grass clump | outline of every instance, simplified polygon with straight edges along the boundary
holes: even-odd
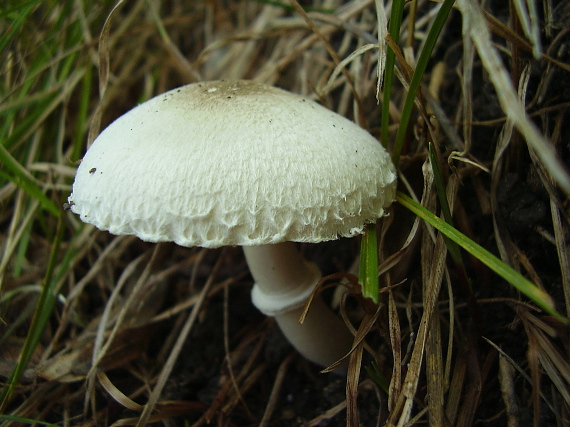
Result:
[[[568,128],[564,124],[570,102],[570,59],[564,49],[568,24],[563,2],[511,2],[512,7],[469,1],[396,1],[387,9],[379,2],[342,1],[282,2],[247,1],[219,2],[73,1],[7,1],[0,14],[0,250],[0,334],[1,421],[5,426],[18,423],[107,425],[157,423],[202,425],[208,423],[308,425],[386,425],[428,423],[432,425],[566,425],[570,417],[570,374],[567,319],[570,315],[569,217]],[[390,215],[364,239],[361,282],[370,285],[362,299],[355,280],[340,307],[362,339],[351,356],[348,379],[323,375],[290,352],[270,320],[264,320],[249,304],[250,279],[241,252],[233,247],[218,251],[143,243],[132,237],[116,237],[94,230],[63,209],[77,165],[89,142],[111,121],[141,101],[185,83],[225,78],[255,79],[312,97],[370,130],[391,150],[399,171],[400,192]],[[333,282],[357,270],[360,242],[355,239],[304,247]],[[173,345],[181,332],[189,336],[183,348]]]

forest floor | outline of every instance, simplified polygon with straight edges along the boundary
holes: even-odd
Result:
[[[332,426],[343,425],[570,426],[570,303],[570,182],[568,171],[570,155],[570,9],[566,1],[487,2],[483,12],[476,1],[458,1],[436,39],[410,121],[402,126],[406,89],[442,3],[414,0],[404,5],[389,104],[382,98],[387,86],[377,87],[387,19],[395,20],[380,2],[327,0],[284,3],[271,1],[123,1],[73,2],[10,0],[0,16],[0,131],[0,381],[3,386],[0,416],[1,425],[123,425]],[[112,121],[142,101],[184,84],[214,79],[253,79],[308,96],[362,125],[376,137],[386,132],[388,151],[398,151],[399,190],[438,216],[442,213],[438,189],[442,184],[453,215],[453,228],[492,254],[456,252],[438,229],[419,219],[400,196],[377,228],[379,240],[380,292],[378,305],[362,298],[358,290],[338,280],[338,273],[358,274],[360,238],[298,245],[306,258],[316,263],[332,287],[323,292],[326,301],[345,314],[356,330],[370,329],[350,357],[349,376],[326,373],[294,352],[272,319],[265,317],[250,304],[252,280],[240,248],[203,249],[143,242],[132,236],[114,236],[84,224],[63,206],[70,192],[76,168],[89,143]],[[535,299],[521,286],[528,282],[540,289]],[[190,332],[180,348],[176,340],[186,329]],[[507,277],[488,266],[494,259]],[[389,117],[385,127],[380,115],[384,105]],[[403,144],[396,147],[400,127]]]

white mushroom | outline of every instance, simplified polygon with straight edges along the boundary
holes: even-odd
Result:
[[[274,316],[289,341],[307,358],[323,366],[333,363],[349,350],[352,339],[343,322],[317,297],[304,324],[297,322],[304,304],[320,278],[320,272],[314,264],[305,262],[291,242],[320,242],[360,234],[365,224],[375,222],[394,199],[396,175],[388,154],[375,138],[351,121],[302,96],[251,81],[238,80],[197,83],[178,88],[153,98],[122,116],[103,131],[88,150],[78,169],[69,202],[72,211],[84,221],[115,234],[133,234],[148,242],[173,241],[180,245],[213,248],[229,245],[242,245],[255,284],[252,293],[254,304],[265,314]]]

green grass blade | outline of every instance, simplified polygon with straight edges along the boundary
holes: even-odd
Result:
[[[249,0],[253,2],[266,5],[270,5],[278,7],[289,11],[293,11],[296,9],[292,5],[286,2],[275,0]],[[330,14],[334,13],[334,9],[327,8],[323,8],[308,6],[303,4],[301,5],[306,12],[318,12],[323,13]]]
[[[29,330],[26,340],[20,354],[19,360],[8,381],[8,386],[4,388],[0,391],[0,412],[3,412],[8,404],[33,354],[51,314],[56,301],[57,296],[55,290],[58,277],[66,267],[65,263],[60,264],[59,270],[59,274],[53,275],[57,265],[57,260],[63,235],[64,228],[63,216],[60,216],[44,279],[44,283]]]
[[[16,416],[6,415],[0,415],[0,420],[8,421],[17,423],[23,425],[27,424],[32,425],[37,425],[49,427],[59,427],[59,425],[33,419],[20,417]]]
[[[480,261],[533,301],[540,307],[563,323],[568,323],[569,321],[556,311],[553,299],[544,291],[531,282],[519,273],[479,245],[413,200],[399,191],[396,196],[397,201],[416,215],[427,222]]]
[[[384,86],[382,105],[381,126],[381,142],[386,148],[389,137],[389,131],[390,117],[389,110],[392,88],[394,71],[395,57],[395,53],[392,49],[388,48],[386,52],[386,56],[384,76],[383,82]],[[392,5],[389,24],[389,33],[395,43],[398,43],[402,18],[405,2],[404,0],[395,0]],[[384,40],[379,40],[379,43],[384,43]]]
[[[371,298],[376,303],[378,303],[379,288],[378,275],[378,251],[376,229],[374,224],[370,224],[366,226],[364,235],[362,236],[361,245],[361,250],[359,270],[359,279],[362,289],[362,295],[366,298]]]
[[[423,48],[420,54],[414,73],[410,82],[409,89],[402,109],[400,122],[398,128],[392,153],[392,159],[395,165],[398,165],[400,156],[408,126],[417,92],[419,90],[422,79],[440,34],[451,10],[455,0],[445,0],[440,8],[427,37]]]
[[[90,103],[92,86],[92,73],[91,68],[88,68],[85,73],[82,80],[81,93],[79,100],[78,116],[77,116],[75,133],[74,134],[73,147],[70,159],[75,162],[80,158],[89,125],[88,122],[89,107]]]
[[[372,362],[370,366],[365,366],[365,369],[370,378],[386,393],[389,393],[390,381],[388,378],[386,378],[376,363]]]
[[[28,172],[8,151],[1,143],[0,145],[0,161],[6,169],[12,173],[12,176],[2,172],[3,177],[8,179],[13,182],[32,197],[40,202],[41,206],[57,218],[62,215],[62,209],[58,208],[51,199],[49,199]]]
[[[0,52],[5,53],[8,45],[8,44],[14,40],[14,37],[25,23],[31,13],[38,2],[37,0],[31,0],[33,1],[23,2],[16,6],[4,9],[4,7],[0,8],[5,10],[0,11],[0,15],[8,19],[9,23],[7,27],[7,31],[0,39]]]

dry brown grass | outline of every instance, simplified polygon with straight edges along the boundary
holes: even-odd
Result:
[[[442,236],[396,203],[389,218],[378,226],[381,245],[381,303],[378,307],[351,294],[346,299],[346,314],[363,340],[352,355],[348,379],[321,373],[286,348],[272,320],[264,319],[249,304],[250,279],[240,249],[209,250],[142,243],[134,237],[113,237],[83,224],[68,211],[63,217],[63,237],[57,260],[67,267],[57,279],[57,303],[18,387],[3,409],[5,415],[64,425],[206,425],[386,425],[570,425],[570,347],[568,327],[536,308],[474,258],[463,254],[464,268],[452,261]],[[379,108],[377,97],[379,2],[322,0],[289,6],[250,1],[152,2],[129,0],[117,4],[77,1],[64,8],[36,4],[18,41],[8,44],[2,58],[2,115],[14,123],[3,128],[9,136],[28,115],[35,97],[49,96],[49,110],[30,121],[29,131],[11,140],[10,152],[58,207],[70,192],[75,165],[86,146],[107,124],[142,100],[183,84],[201,80],[244,78],[274,84],[312,97],[379,135]],[[508,7],[487,10],[484,22],[514,84],[512,93],[496,94],[483,40],[461,36],[462,14],[455,10],[436,47],[418,106],[428,115],[415,114],[399,166],[401,187],[433,212],[439,213],[432,170],[426,166],[428,142],[436,146],[456,227],[551,294],[560,312],[570,317],[570,268],[567,175],[570,129],[565,125],[570,105],[569,14],[562,3],[545,1],[539,5],[543,55],[532,56],[532,39]],[[0,376],[7,379],[17,363],[44,279],[57,221],[4,173],[0,191],[2,232]],[[396,133],[407,82],[434,14],[436,4],[419,0],[406,8],[398,67],[399,83],[393,87],[390,136]],[[318,262],[326,273],[349,272],[358,252],[357,242],[347,241],[303,248],[307,256]],[[29,66],[42,41],[61,44],[56,56],[38,71]],[[52,76],[71,50],[74,54],[69,75],[62,82]],[[59,12],[66,13],[60,42],[51,36]],[[14,98],[32,72],[39,76],[22,99]],[[62,39],[71,27],[80,29],[71,47]],[[513,96],[522,100],[523,107],[509,107]],[[465,14],[469,2],[457,2]],[[20,424],[5,417],[2,425]],[[554,164],[548,150],[559,155]]]

